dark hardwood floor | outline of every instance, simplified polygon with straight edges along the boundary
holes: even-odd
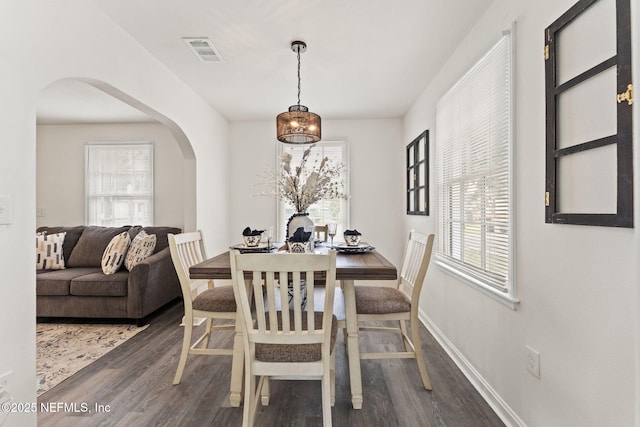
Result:
[[[49,402],[60,412],[38,412],[38,426],[241,426],[243,409],[230,407],[228,396],[231,356],[190,356],[180,385],[172,385],[182,340],[182,328],[178,326],[183,313],[181,303],[175,303],[149,318],[150,327],[39,397],[38,404]],[[423,390],[416,362],[410,359],[370,360],[361,361],[364,396],[363,410],[353,410],[350,401],[346,354],[341,332],[337,344],[336,403],[332,410],[333,424],[337,426],[414,426],[475,427],[504,425],[425,328],[420,331],[427,364],[434,391]],[[270,406],[258,408],[256,426],[322,426],[320,386],[318,381],[273,381]],[[402,345],[396,334],[365,333],[361,337],[362,350]],[[232,332],[218,333],[217,343],[232,345]]]

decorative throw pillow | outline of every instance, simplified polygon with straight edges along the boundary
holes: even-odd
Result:
[[[119,270],[123,263],[128,249],[131,243],[130,235],[125,231],[112,238],[112,239],[103,253],[101,264],[102,270],[105,275],[113,274]]]
[[[148,235],[143,229],[136,235],[131,244],[131,246],[127,254],[125,261],[125,267],[130,271],[139,263],[152,254],[155,248],[157,239],[155,234]]]
[[[65,265],[62,247],[66,233],[49,234],[36,234],[36,269],[49,270],[54,270],[65,269]]]

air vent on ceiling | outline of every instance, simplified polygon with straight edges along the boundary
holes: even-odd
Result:
[[[211,42],[209,38],[204,38],[182,37],[183,41],[187,44],[197,57],[203,62],[209,63],[216,62],[223,62],[222,58],[215,48]]]

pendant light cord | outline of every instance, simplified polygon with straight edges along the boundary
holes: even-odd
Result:
[[[297,70],[298,82],[298,106],[300,106],[300,100],[301,86],[300,67],[300,48],[298,48],[297,51],[297,56],[298,66]]]

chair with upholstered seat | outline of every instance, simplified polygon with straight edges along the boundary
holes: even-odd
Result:
[[[217,330],[235,330],[236,304],[232,286],[214,286],[212,281],[190,279],[188,268],[206,259],[202,237],[200,232],[178,234],[169,234],[168,238],[172,260],[179,278],[183,296],[185,314],[183,319],[184,323],[184,334],[182,348],[177,370],[173,381],[174,385],[179,384],[189,355],[233,355],[235,351],[242,352],[242,342],[240,337],[236,336],[233,349],[225,348],[208,348],[211,332]],[[204,333],[191,345],[192,340],[194,320],[205,318],[206,322]],[[214,325],[214,319],[226,319],[226,324]]]
[[[419,335],[418,307],[420,295],[432,252],[434,235],[426,235],[412,230],[409,235],[401,270],[397,283],[393,287],[375,286],[356,286],[355,293],[357,317],[360,331],[393,331],[401,333],[405,348],[404,352],[360,352],[360,359],[415,358],[417,362],[421,378],[425,389],[431,390],[431,383],[424,362]],[[373,321],[399,321],[399,327],[367,326],[366,322]],[[407,332],[406,321],[410,322],[411,340]]]
[[[337,333],[337,321],[333,313],[335,286],[336,253],[332,250],[327,254],[263,254],[251,253],[241,254],[237,251],[231,251],[230,255],[233,284],[239,315],[242,319],[245,354],[245,388],[243,426],[252,426],[256,413],[258,398],[262,395],[262,405],[269,405],[269,378],[280,379],[320,379],[322,392],[323,426],[331,426],[331,409],[335,386],[335,355],[333,350]],[[323,312],[315,312],[316,286],[320,279],[325,287]],[[252,319],[251,303],[252,297],[255,302],[255,320]]]

